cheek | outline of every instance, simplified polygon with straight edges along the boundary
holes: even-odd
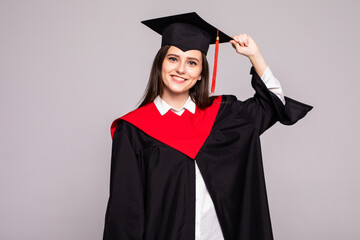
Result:
[[[197,79],[201,77],[202,68],[193,68],[195,69],[191,69],[191,76],[192,78],[196,78]]]
[[[169,71],[168,67],[170,67],[166,64],[164,63],[163,62],[161,71],[162,81],[163,79],[163,82],[166,77],[167,72]]]
[[[162,73],[167,73],[169,72],[174,68],[172,64],[168,63],[165,61],[164,61],[162,65]]]
[[[162,76],[166,71],[166,64],[163,63],[161,68]]]

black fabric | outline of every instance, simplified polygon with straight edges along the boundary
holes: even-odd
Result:
[[[217,28],[211,25],[204,20],[195,12],[180,14],[158,18],[142,21],[142,23],[149,27],[149,28],[162,35],[162,45],[170,45],[175,46],[179,48],[183,51],[192,50],[200,50],[206,54],[209,48],[209,44],[213,44],[216,42],[217,32]],[[219,43],[228,42],[233,39],[221,31],[219,31]]]
[[[213,202],[225,240],[273,240],[261,154],[260,135],[277,121],[290,125],[302,118],[312,107],[286,97],[285,107],[277,97],[268,90],[256,72],[252,69],[252,85],[256,92],[254,97],[242,102],[230,95],[224,95],[219,111],[210,135],[196,157],[198,166]],[[104,240],[132,239],[141,240],[195,240],[195,165],[194,160],[151,137],[129,123],[122,120],[114,133],[111,169],[110,196],[105,219]]]
[[[211,36],[205,31],[193,25],[185,23],[175,23],[169,25],[163,30],[162,35],[162,46],[166,45],[170,45],[175,46],[179,48],[183,51],[187,51],[193,49],[202,51],[206,54],[208,50],[211,38]]]

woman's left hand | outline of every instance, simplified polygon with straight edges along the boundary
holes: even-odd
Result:
[[[237,36],[233,36],[234,40],[230,40],[230,42],[234,48],[235,48],[237,53],[241,54],[249,58],[256,71],[260,77],[262,76],[268,66],[263,57],[257,45],[253,39],[247,34],[241,34]]]
[[[236,36],[231,37],[235,40],[231,40],[230,42],[234,48],[235,48],[237,53],[241,54],[249,58],[256,56],[260,54],[260,51],[257,45],[253,39],[247,34],[243,33],[245,34],[241,34]]]

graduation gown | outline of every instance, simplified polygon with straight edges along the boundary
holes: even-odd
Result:
[[[252,66],[252,85],[256,93],[253,97],[245,101],[237,100],[235,96],[229,95],[218,96],[210,107],[204,110],[197,108],[194,116],[186,110],[180,117],[171,111],[161,116],[153,102],[130,113],[115,121],[112,126],[113,141],[110,182],[110,195],[105,217],[104,240],[195,240],[195,158],[209,193],[212,199],[225,240],[269,240],[273,239],[264,175],[260,142],[260,135],[277,121],[287,125],[293,124],[305,116],[312,107],[287,97],[285,106],[277,96],[267,89],[263,82]]]

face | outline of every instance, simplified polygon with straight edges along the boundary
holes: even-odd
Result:
[[[167,95],[182,94],[189,95],[189,90],[195,85],[197,81],[201,80],[202,64],[202,55],[201,51],[197,50],[189,50],[185,52],[175,46],[171,46],[168,50],[163,62],[162,67],[162,78],[164,85],[163,95]]]

